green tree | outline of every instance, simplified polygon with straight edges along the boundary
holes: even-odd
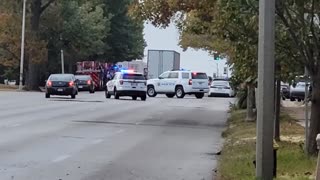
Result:
[[[63,1],[54,5],[44,14],[46,18],[43,18],[42,25],[46,27],[43,31],[44,37],[48,37],[48,49],[51,53],[51,57],[49,57],[49,63],[57,65],[60,60],[60,49],[64,49],[65,63],[72,67],[76,61],[85,60],[91,56],[103,54],[104,40],[108,35],[110,30],[110,14],[105,14],[104,8],[104,4],[98,2],[88,1],[70,0],[72,1]],[[72,73],[72,68],[69,68],[69,72]]]
[[[320,8],[318,5],[318,1],[313,0],[299,1],[277,1],[276,7],[276,11],[279,18],[282,22],[286,28],[288,34],[290,34],[290,38],[294,43],[295,47],[297,48],[301,58],[298,59],[303,62],[304,66],[308,69],[311,79],[312,89],[312,100],[310,130],[309,137],[308,142],[309,142],[307,150],[309,154],[313,155],[317,153],[317,149],[316,138],[317,134],[320,133],[320,110],[319,112],[320,106],[320,55],[319,50],[320,46],[320,42],[318,34],[320,33],[319,20],[319,16]]]
[[[229,63],[233,69],[233,74],[234,78],[241,82],[246,82],[248,90],[248,103],[247,107],[249,120],[253,118],[252,108],[254,103],[254,98],[253,94],[254,86],[257,77],[258,31],[258,1],[250,0],[230,1],[232,0],[209,1],[203,0],[195,1],[161,0],[163,1],[144,0],[146,1],[135,1],[131,14],[135,17],[151,21],[156,26],[166,27],[174,19],[181,33],[181,39],[180,43],[184,49],[189,47],[206,49],[212,52],[219,51],[217,52],[228,57]],[[298,75],[302,72],[300,57],[298,47],[294,46],[294,42],[291,38],[283,21],[277,21],[277,28],[276,32],[277,36],[277,43],[276,55],[277,63],[281,68],[282,72],[277,72],[279,77],[284,81],[288,81]]]
[[[109,36],[106,37],[105,42],[105,47],[103,56],[98,56],[99,59],[103,59],[109,62],[130,61],[135,59],[139,59],[143,58],[144,54],[144,49],[146,45],[143,35],[143,21],[137,20],[133,20],[128,14],[128,8],[132,1],[130,0],[102,0],[106,6],[105,10],[111,13],[112,15],[110,27],[111,27],[110,31]]]

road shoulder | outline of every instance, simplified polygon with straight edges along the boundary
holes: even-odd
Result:
[[[220,180],[235,179],[255,179],[255,168],[254,161],[255,163],[256,123],[254,122],[245,122],[245,111],[241,110],[237,110],[232,112],[228,122],[229,127],[223,134],[226,140],[219,161],[216,179]],[[297,123],[297,121],[285,113],[282,113],[281,118],[281,142],[278,142],[279,148],[277,154],[278,167],[277,171],[279,179],[300,179],[304,178],[306,179],[313,178],[316,164],[316,158],[308,158],[303,152],[304,128]]]

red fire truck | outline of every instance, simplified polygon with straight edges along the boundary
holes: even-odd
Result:
[[[103,90],[106,82],[105,75],[105,73],[111,69],[113,65],[112,64],[104,63],[96,61],[83,61],[81,62],[77,62],[77,68],[76,75],[90,75],[94,82],[95,88],[97,90]]]

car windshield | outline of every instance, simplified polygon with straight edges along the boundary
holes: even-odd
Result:
[[[121,78],[125,79],[138,80],[145,80],[144,76],[141,74],[123,74],[123,77]]]
[[[90,76],[76,76],[75,75],[76,79],[81,80],[89,80],[90,78]]]
[[[193,72],[192,75],[192,79],[208,79],[208,78],[206,74],[207,73],[199,73]]]
[[[60,74],[62,75],[58,74],[56,75],[51,75],[49,79],[49,80],[54,81],[71,81],[72,79],[72,75],[66,75]]]
[[[227,81],[213,81],[212,84],[214,86],[229,86],[229,82]]]
[[[303,88],[301,87],[305,87],[305,83],[298,83],[296,87]]]

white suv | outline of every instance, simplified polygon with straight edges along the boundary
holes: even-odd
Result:
[[[113,96],[114,94],[115,99],[119,99],[121,95],[122,96],[131,96],[133,100],[137,100],[137,97],[140,97],[142,101],[146,101],[146,89],[147,91],[146,85],[146,81],[142,73],[136,73],[132,71],[121,71],[123,72],[119,72],[115,73],[114,78],[107,83],[106,86],[106,90],[105,92],[106,98],[110,98],[112,94]]]
[[[167,71],[162,74],[156,79],[151,79],[147,81],[147,93],[149,97],[154,97],[158,94],[165,94],[169,98],[173,98],[175,95],[178,98],[183,98],[187,94],[193,94],[199,99],[203,98],[205,93],[209,92],[208,78],[206,74],[201,72],[181,71]]]

